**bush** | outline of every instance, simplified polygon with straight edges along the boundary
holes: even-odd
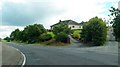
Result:
[[[66,33],[60,32],[62,33],[57,34],[55,38],[57,40],[55,41],[67,43],[68,41],[68,37]]]
[[[104,44],[106,40],[107,32],[107,28],[105,22],[103,22],[103,20],[97,17],[93,17],[95,18],[90,19],[83,27],[81,34],[81,40],[84,42],[92,42],[95,46],[99,46]]]
[[[23,40],[24,38],[25,42],[27,41],[29,43],[35,43],[39,41],[39,36],[41,36],[41,34],[46,33],[46,29],[42,26],[44,25],[39,24],[35,24],[33,25],[29,25],[25,27],[23,31],[24,33]]]
[[[71,30],[72,35],[75,31],[80,31],[80,33],[82,29],[75,29]]]
[[[69,34],[71,30],[72,29],[68,28],[68,25],[61,23],[58,24],[53,27],[53,33],[56,35],[62,32],[67,33],[65,34]]]
[[[51,34],[42,34],[40,37],[40,41],[47,41],[52,39],[52,38]]]
[[[5,37],[4,40],[7,40],[5,41],[10,42],[10,38],[9,37]]]
[[[79,30],[75,30],[77,31],[74,31],[72,36],[75,38],[80,39],[80,32],[82,31]]]
[[[47,32],[48,35],[49,33],[52,37],[53,39],[55,36],[56,35],[52,32]]]

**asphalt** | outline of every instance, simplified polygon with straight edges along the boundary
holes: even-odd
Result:
[[[95,47],[85,47],[84,44],[77,41],[70,36],[68,37],[71,39],[72,45],[62,47],[46,46],[36,46],[31,44],[27,44],[13,43],[11,42],[7,43],[3,43],[6,44],[13,47],[18,49],[25,54],[26,58],[26,64],[24,65],[118,65],[118,56],[119,58],[118,52],[119,54],[118,49],[118,42],[114,41],[114,36],[109,32],[108,31],[107,41],[105,46]]]
[[[22,65],[24,60],[24,57],[21,52],[17,49],[7,45],[3,43],[0,43],[0,44],[2,48],[1,56],[0,57],[3,57],[1,58],[2,62],[2,66],[5,65]]]
[[[16,48],[23,52],[25,54],[27,61],[26,59],[26,64],[24,65],[118,65],[118,48],[117,43],[113,43],[117,45],[115,46],[110,46],[94,47],[89,47],[91,48],[85,47],[86,48],[81,47],[77,48],[75,47],[71,48],[67,47],[61,47],[45,46],[34,46],[30,44],[25,44],[9,43],[4,43],[6,44]]]
[[[108,32],[107,30],[107,41],[114,41],[115,39],[115,35],[114,37],[112,30],[111,32],[111,28]]]

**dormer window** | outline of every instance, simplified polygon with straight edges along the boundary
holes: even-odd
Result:
[[[80,29],[82,26],[79,26]]]
[[[75,26],[72,26],[73,29]]]

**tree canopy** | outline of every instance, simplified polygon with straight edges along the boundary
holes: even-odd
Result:
[[[20,32],[22,32],[18,29],[15,29],[11,34],[10,36],[11,40],[19,40],[20,38]]]
[[[11,33],[10,38],[12,40],[20,41],[30,43],[34,43],[39,41],[39,36],[44,33],[46,33],[46,29],[42,26],[44,25],[39,24],[35,24],[33,25],[29,25],[25,27],[23,31],[21,31],[18,29],[16,29]]]
[[[109,15],[113,17],[113,18],[111,22],[112,25],[113,23],[112,27],[113,27],[115,37],[117,41],[120,41],[120,10],[113,7],[110,8],[112,9],[108,10],[112,13]]]
[[[71,29],[67,27],[69,26],[68,25],[61,23],[59,24],[54,26],[53,29],[53,33],[57,35],[58,34],[62,32],[67,33],[65,34],[69,34]]]
[[[104,22],[103,21],[101,18],[95,17],[93,18],[92,18],[85,24],[84,24],[81,34],[81,40],[84,42],[91,42],[95,45],[97,46],[102,45],[105,43],[106,39],[107,32],[106,23]]]

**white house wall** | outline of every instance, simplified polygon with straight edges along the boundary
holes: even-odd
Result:
[[[74,29],[81,29],[80,25],[68,25],[69,28]],[[73,28],[73,26],[74,26],[74,27]]]

